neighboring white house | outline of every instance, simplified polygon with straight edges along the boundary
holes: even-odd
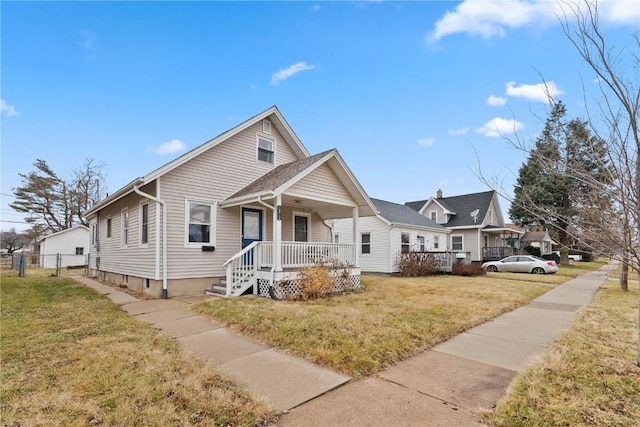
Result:
[[[359,235],[357,235],[361,269],[365,272],[394,273],[398,271],[398,262],[401,252],[418,251],[431,251],[442,252],[447,251],[449,230],[415,211],[408,206],[371,198],[377,210],[376,216],[364,217],[358,219]],[[347,243],[353,243],[353,230],[352,221],[345,219],[333,220],[334,242]]]
[[[39,266],[45,268],[56,268],[58,256],[60,259],[60,267],[77,266],[81,266],[86,264],[86,256],[89,252],[90,234],[89,229],[84,226],[78,226],[73,228],[60,231],[46,236],[39,241],[40,247]]]
[[[449,250],[457,252],[470,252],[472,261],[478,262],[501,259],[506,256],[515,254],[517,246],[514,242],[518,239],[522,232],[510,228],[505,225],[497,193],[492,191],[448,197],[443,197],[442,191],[438,190],[437,195],[426,200],[411,202],[405,204],[426,217],[445,227],[451,231],[449,238]]]
[[[324,221],[349,217],[357,234],[357,217],[375,214],[373,204],[337,151],[333,149],[311,156],[275,105],[146,175],[138,178],[112,194],[85,213],[90,225],[91,239],[90,270],[97,277],[157,296],[163,297],[202,293],[210,287],[232,297],[249,291],[269,296],[275,288],[299,286],[299,269],[322,260],[334,260],[353,267],[341,279],[347,285],[359,285],[359,253],[353,244],[333,243],[331,231]]]

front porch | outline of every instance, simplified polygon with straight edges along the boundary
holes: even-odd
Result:
[[[486,226],[481,230],[482,236],[483,246],[480,254],[482,262],[495,261],[518,253],[520,237],[523,233],[512,228],[495,226]]]
[[[339,292],[348,289],[357,289],[360,285],[360,269],[356,267],[356,258],[355,245],[323,242],[306,242],[282,241],[279,252],[272,241],[258,241],[252,243],[225,263],[226,271],[223,290],[225,296],[238,296],[251,289],[252,293],[276,299],[283,299],[300,293],[302,282],[301,269],[321,264],[329,270],[334,282],[331,288],[331,292]],[[274,260],[274,255],[277,251],[282,255],[279,263]]]

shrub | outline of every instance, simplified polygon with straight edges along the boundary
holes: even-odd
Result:
[[[304,300],[315,299],[327,296],[337,290],[340,286],[342,282],[347,282],[351,275],[351,267],[338,261],[327,265],[322,262],[318,262],[312,266],[306,267],[300,270],[300,290],[299,294],[289,297],[288,299],[297,299]],[[359,290],[351,286],[344,286],[344,292],[353,292]]]
[[[531,246],[527,246],[523,248],[524,251],[531,255],[539,257],[541,256],[541,251],[539,247]]]
[[[432,254],[421,252],[409,252],[400,254],[400,257],[398,265],[399,270],[398,275],[404,277],[416,277],[432,275],[439,272],[439,266]]]
[[[470,277],[481,276],[485,276],[487,271],[480,266],[482,265],[477,263],[473,263],[465,264],[460,262],[458,263],[454,263],[452,267],[452,274],[454,275]]]
[[[556,264],[559,264],[560,260],[560,256],[556,253],[549,253],[551,254],[546,254],[541,257],[542,258],[546,260],[552,260],[556,262]]]

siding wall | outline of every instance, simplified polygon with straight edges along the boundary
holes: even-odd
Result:
[[[371,254],[361,254],[361,241],[358,242],[360,254],[360,265],[363,272],[371,272],[393,273],[398,271],[398,258],[401,251],[401,233],[408,233],[409,237],[410,250],[418,250],[418,236],[425,236],[425,250],[433,250],[434,235],[439,235],[439,251],[447,250],[448,244],[448,232],[436,232],[429,230],[421,230],[405,227],[395,226],[391,227],[375,215],[374,217],[361,217],[358,224],[359,234],[370,233],[371,247]],[[338,234],[340,243],[352,243],[352,219],[339,219],[334,221],[334,234]]]
[[[156,223],[156,210],[160,208],[152,201],[133,193],[121,199],[100,211],[98,225],[100,250],[98,254],[95,246],[91,246],[91,257],[100,256],[100,270],[152,279],[156,277],[156,242],[160,242],[161,236],[156,235],[158,230]],[[148,245],[141,245],[141,203],[149,203]],[[127,208],[129,217],[128,244],[124,247],[122,241],[123,228],[122,213],[123,208]],[[153,196],[156,192],[155,183],[141,187],[142,191]],[[110,216],[111,220],[111,237],[107,239],[107,220]]]
[[[479,243],[478,241],[480,233],[476,227],[472,229],[460,229],[462,230],[452,229],[451,233],[448,238],[449,240],[449,247],[451,247],[451,240],[453,236],[463,235],[463,252],[470,252],[472,261],[481,261],[481,255],[479,249]]]
[[[216,204],[216,235],[214,252],[202,252],[201,247],[186,247],[185,242],[185,200],[191,200],[215,203],[223,200],[279,165],[297,160],[296,156],[274,126],[270,135],[262,134],[262,123],[260,122],[221,143],[161,177],[160,182],[161,198],[167,202],[168,214],[168,275],[169,279],[182,278],[211,277],[224,275],[223,263],[241,249],[241,238],[240,207],[222,209]],[[275,141],[275,165],[257,161],[256,136],[259,134]],[[271,230],[271,221],[267,220],[267,229]]]
[[[325,163],[317,168],[311,173],[292,186],[289,191],[297,194],[306,195],[312,197],[318,197],[319,194],[324,198],[339,202],[352,203],[353,199],[329,166]]]
[[[61,261],[62,267],[71,266],[82,266],[85,262],[86,256],[89,252],[89,231],[85,228],[75,228],[47,237],[41,242],[40,261],[40,266],[46,268],[55,268],[57,263],[57,253],[62,255]],[[75,251],[77,247],[82,247],[85,255],[75,255]]]

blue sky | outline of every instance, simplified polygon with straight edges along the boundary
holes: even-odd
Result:
[[[399,2],[1,2],[1,229],[24,228],[21,216],[8,208],[13,188],[21,184],[18,174],[30,172],[36,159],[44,159],[63,178],[89,158],[104,162],[110,193],[272,105],[277,105],[311,154],[336,147],[370,196],[400,203],[428,198],[441,188],[446,196],[489,190],[477,177],[478,164],[487,177],[494,178],[509,192],[525,156],[503,140],[515,129],[523,141],[537,137],[548,109],[540,86],[543,82],[568,108],[568,117],[585,117],[584,98],[598,97],[593,75],[563,34],[555,13],[558,6],[554,1],[467,0],[463,2],[443,1]],[[631,43],[630,33],[639,29],[640,5],[636,0],[612,0],[600,3],[602,25],[609,42],[619,48]],[[501,201],[506,215],[509,202]]]

